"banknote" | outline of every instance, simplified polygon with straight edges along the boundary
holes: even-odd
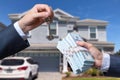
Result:
[[[87,49],[76,44],[76,41],[83,41],[82,37],[78,34],[74,33],[68,33],[67,36],[60,41],[58,41],[57,47],[61,53],[65,56],[72,69],[75,74],[79,74],[86,71],[87,70],[92,67],[94,63],[94,59],[93,58]]]

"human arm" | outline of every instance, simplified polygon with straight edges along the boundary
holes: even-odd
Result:
[[[0,46],[0,59],[2,59],[8,56],[13,55],[18,52],[24,49],[29,46],[29,44],[27,40],[23,40],[23,39],[17,32],[13,26],[14,25],[10,25],[9,27],[0,32],[0,43],[1,41]]]
[[[23,16],[23,18],[18,21],[18,23],[20,27],[23,31],[25,33],[26,33],[31,30],[32,30],[40,25],[45,22],[46,22],[47,17],[48,18],[52,19],[50,20],[52,21],[54,15],[52,10],[51,7],[47,6],[49,5],[41,4],[37,4]]]
[[[89,52],[90,52],[93,57],[95,61],[94,67],[95,66],[96,68],[100,68],[102,66],[103,54],[95,47],[91,44],[86,42],[78,41],[77,40],[77,44],[80,46],[87,48]]]
[[[106,76],[119,77],[120,77],[120,56],[118,55],[110,55],[110,65],[108,71],[106,72],[105,73]]]
[[[105,74],[104,73],[105,76],[120,77],[120,66],[119,68],[120,64],[120,57],[115,55],[110,55],[106,53],[107,54],[103,53],[105,54],[102,53],[95,47],[91,44],[86,42],[82,42],[78,41],[77,44],[80,46],[82,46],[88,49],[91,54],[94,58],[95,59],[95,63],[94,67],[101,69]]]
[[[7,28],[0,32],[0,43],[1,41],[0,48],[0,59],[2,59],[8,56],[13,55],[18,52],[24,49],[29,46],[29,45],[28,41],[23,39],[18,33],[16,29],[13,24],[11,25]],[[43,4],[38,4],[36,5],[30,10],[18,21],[17,22],[20,28],[25,34],[31,30],[32,30],[37,27],[43,23],[44,23],[46,18],[50,17],[52,21],[53,16],[53,12],[51,8],[47,5]]]

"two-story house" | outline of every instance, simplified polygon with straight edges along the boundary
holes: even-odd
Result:
[[[107,42],[107,35],[106,28],[108,23],[109,22],[100,20],[88,19],[80,20],[79,17],[76,17],[60,9],[56,9],[55,11],[54,9],[54,19],[52,23],[50,25],[50,32],[46,23],[43,24],[39,27],[29,32],[30,36],[28,39],[31,45],[30,47],[18,53],[17,56],[30,56],[34,58],[34,59],[38,61],[39,65],[40,72],[41,71],[56,71],[67,72],[68,70],[68,64],[65,56],[60,53],[56,47],[58,41],[65,37],[67,34],[67,33],[75,31],[77,32],[84,38],[89,42],[93,44],[101,51],[107,53],[112,53],[114,49],[114,44],[109,42]],[[24,14],[24,13],[20,14],[9,14],[9,16],[11,20],[13,23],[21,18]],[[53,39],[51,41],[48,37],[49,33],[53,35]]]

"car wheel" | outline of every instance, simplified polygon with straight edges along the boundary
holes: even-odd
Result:
[[[38,78],[38,72],[33,78],[33,80],[36,80],[34,79]]]
[[[32,78],[32,74],[30,72],[28,80],[34,80]]]
[[[36,74],[34,78],[38,78],[39,69],[38,69]]]

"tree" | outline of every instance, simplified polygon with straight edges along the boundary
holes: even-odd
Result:
[[[115,53],[118,55],[120,55],[120,50],[119,50]]]

